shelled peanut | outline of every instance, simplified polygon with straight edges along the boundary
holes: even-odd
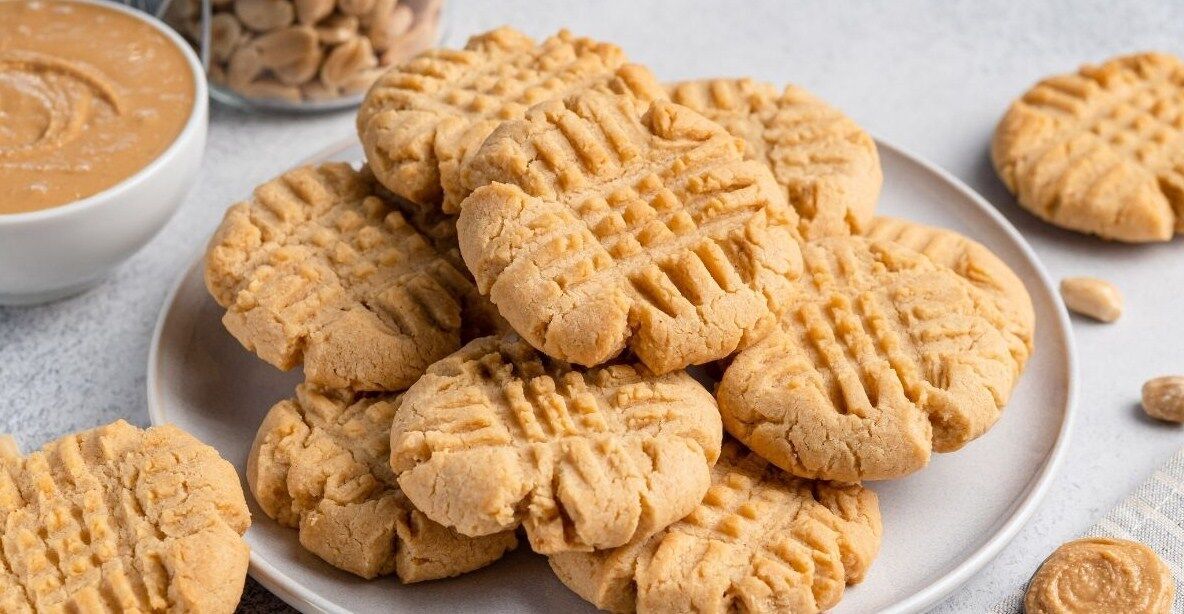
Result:
[[[432,45],[437,35],[441,0],[212,0],[212,14],[209,26],[209,80],[248,99],[280,100],[294,103],[329,100],[362,94],[387,67],[397,64]],[[168,21],[200,48],[202,30],[200,0],[184,0],[176,3]]]

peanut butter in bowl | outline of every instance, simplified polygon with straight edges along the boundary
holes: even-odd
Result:
[[[101,192],[134,175],[166,150],[187,124],[194,107],[196,86],[191,66],[177,44],[156,27],[125,12],[97,4],[56,0],[0,0],[0,215],[35,211],[63,205]]]

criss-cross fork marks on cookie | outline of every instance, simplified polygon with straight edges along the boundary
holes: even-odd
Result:
[[[462,252],[482,292],[487,294],[522,337],[553,357],[586,365],[600,364],[629,346],[651,370],[660,373],[721,358],[761,337],[773,323],[772,304],[790,292],[800,267],[795,215],[765,166],[743,159],[737,141],[717,125],[686,108],[659,100],[646,109],[628,97],[585,94],[535,107],[525,120],[507,123],[492,134],[465,170],[465,181],[477,189],[463,205],[458,225]]]
[[[800,88],[790,86],[781,92],[769,84],[748,79],[712,79],[678,83],[670,87],[671,100],[698,111],[744,141],[746,158],[766,163],[800,217],[800,231],[805,238],[812,239],[863,232],[872,217],[882,182],[882,172],[874,140],[848,117]]]
[[[722,430],[712,396],[685,373],[654,376],[641,366],[615,365],[581,372],[545,359],[517,337],[489,338],[474,340],[462,350],[432,366],[421,380],[408,390],[391,428],[391,465],[409,499],[429,517],[466,535],[483,535],[523,525],[533,548],[543,553],[617,546],[666,525],[690,512],[707,487],[709,466],[717,458]]]
[[[501,122],[522,117],[530,106],[580,91],[593,90],[626,94],[648,101],[666,95],[646,68],[628,63],[619,47],[562,31],[539,44],[515,30],[503,27],[471,38],[463,50],[436,49],[427,52],[386,73],[369,92],[359,112],[356,124],[368,158],[380,181],[397,194],[414,201],[439,205],[452,214],[467,193],[456,177],[461,163]]]
[[[617,612],[745,611],[750,612],[818,612],[838,603],[846,585],[860,582],[879,549],[882,529],[876,496],[861,486],[815,482],[790,476],[732,441],[727,441],[713,471],[711,487],[695,511],[654,535],[611,550],[588,553],[561,553],[549,559],[560,580],[599,608]]]
[[[251,201],[232,206],[211,242],[206,259],[206,283],[216,300],[228,310],[222,322],[242,344],[273,365],[286,370],[303,362],[306,380],[320,385],[367,390],[400,390],[410,385],[430,363],[458,348],[465,334],[468,316],[489,311],[472,282],[433,250],[390,204],[375,194],[378,188],[368,170],[357,171],[345,164],[334,163],[296,169],[257,188]]]
[[[806,270],[798,294],[787,304],[778,328],[766,339],[738,355],[725,374],[717,394],[727,430],[757,452],[795,475],[845,481],[900,477],[924,467],[932,450],[953,451],[983,433],[994,423],[1009,396],[1018,371],[1002,334],[982,312],[970,283],[903,246],[854,238],[831,238],[804,246]]]
[[[1022,371],[1034,348],[1035,316],[1030,296],[1020,278],[997,256],[984,246],[954,231],[931,227],[895,218],[876,217],[871,222],[864,236],[874,240],[888,240],[923,254],[937,265],[948,268],[974,285],[982,293],[979,311],[993,323],[1004,334],[1017,368]]]
[[[406,583],[449,577],[488,565],[516,546],[517,540],[511,531],[475,538],[465,537],[426,518],[401,494],[389,466],[391,422],[399,400],[392,394],[365,395],[343,391],[323,390],[304,384],[297,388],[296,397],[276,404],[263,421],[251,451],[246,476],[257,501],[266,514],[285,526],[298,528],[300,544],[334,566],[367,579],[394,572]]]
[[[123,421],[58,440],[22,458],[11,443],[0,440],[0,611],[7,613],[60,612],[108,613],[185,611],[233,613],[245,581],[249,552],[241,536],[250,524],[250,516],[233,467],[218,456],[217,452],[172,426],[156,427],[143,432]]]
[[[1053,224],[1107,238],[1133,242],[1165,240],[1184,230],[1184,63],[1173,56],[1151,53],[1116,58],[1098,66],[1084,66],[1079,72],[1045,79],[1013,104],[997,129],[992,154],[999,175],[1023,205]]]

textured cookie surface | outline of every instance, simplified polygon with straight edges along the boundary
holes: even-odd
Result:
[[[410,385],[428,365],[458,348],[468,332],[469,316],[483,311],[485,302],[469,279],[440,256],[388,201],[377,195],[378,186],[367,169],[356,171],[346,164],[332,163],[293,170],[257,188],[252,199],[229,208],[206,253],[206,284],[213,297],[227,310],[223,321],[228,330],[250,350],[282,370],[303,363],[307,381],[324,386],[368,390],[400,390]]]
[[[1184,63],[1173,55],[1145,53],[1115,58],[1099,66],[1084,66],[1078,73],[1055,76],[1040,82],[1012,105],[997,128],[992,145],[992,157],[999,176],[1023,206],[1045,220],[1062,227],[1115,240],[1139,242],[1168,240],[1174,231],[1184,233]]]
[[[726,430],[758,453],[794,475],[851,482],[904,476],[926,465],[932,450],[953,451],[983,433],[995,422],[1009,396],[1018,370],[1002,334],[982,312],[986,306],[969,281],[900,245],[851,237],[825,239],[804,246],[805,270],[800,292],[787,303],[777,330],[760,342],[737,356],[724,375],[717,393]]]
[[[341,391],[322,390],[305,384],[298,387],[296,397],[276,404],[268,414],[258,432],[249,457],[247,477],[251,490],[263,511],[285,526],[298,528],[300,544],[334,566],[368,579],[393,572],[406,583],[452,576],[486,566],[517,545],[512,531],[475,538],[465,537],[426,518],[400,493],[389,465],[391,421],[399,401],[391,394],[364,395]]]
[[[461,332],[461,338],[466,341],[479,336],[514,332],[487,297],[480,295],[473,283],[473,278],[461,256],[456,229],[457,215],[444,213],[438,206],[418,203],[397,196],[382,188],[378,192],[396,207],[409,225],[425,238],[439,255],[469,280],[470,284],[464,286],[464,305]]]
[[[357,117],[357,128],[369,162],[382,183],[401,196],[418,203],[438,204],[451,214],[466,194],[455,176],[466,155],[479,147],[487,135],[502,121],[519,118],[534,104],[586,89],[624,93],[646,100],[666,95],[646,68],[628,64],[620,48],[562,31],[539,44],[515,30],[503,27],[471,38],[463,50],[436,49],[425,52],[383,75],[367,94]]]
[[[236,472],[217,452],[172,425],[142,430],[120,421],[107,426],[61,438],[22,458],[10,440],[0,440],[0,612],[19,614],[38,612],[233,612],[243,591],[250,551],[241,537],[251,522]]]
[[[832,607],[841,599],[845,586],[860,582],[879,550],[882,532],[879,508],[875,493],[861,486],[812,481],[790,476],[729,439],[712,474],[712,485],[700,505],[690,515],[653,536],[610,550],[587,553],[563,553],[550,557],[551,567],[568,587],[598,607],[609,611],[650,613],[683,612],[813,613]]]
[[[461,251],[480,288],[524,339],[554,358],[585,365],[597,365],[630,347],[653,372],[661,373],[722,358],[762,337],[774,323],[772,305],[790,292],[801,267],[796,215],[764,163],[744,159],[739,140],[691,109],[660,100],[644,109],[629,97],[586,93],[534,107],[525,119],[504,124],[491,135],[465,169],[465,181],[477,188],[463,205],[458,223]]]
[[[892,241],[921,253],[936,264],[950,269],[970,282],[983,292],[985,300],[989,302],[982,311],[1003,334],[1018,368],[1022,370],[1033,350],[1035,326],[1035,316],[1030,296],[1021,280],[1008,266],[986,247],[954,231],[931,227],[895,218],[875,217],[864,235],[870,239]]]
[[[457,215],[444,213],[438,205],[418,203],[384,191],[384,196],[388,197],[410,225],[420,234],[426,238],[435,250],[459,271],[471,277],[461,255],[456,230]]]
[[[718,456],[722,432],[717,408],[710,394],[683,372],[654,377],[641,366],[613,365],[581,372],[545,359],[517,337],[488,337],[474,341],[434,366],[406,394],[391,427],[391,465],[405,494],[429,517],[468,535],[482,535],[523,526],[534,550],[543,553],[613,547],[656,531],[692,511],[708,487],[710,466]]]
[[[747,158],[767,163],[781,187],[785,188],[790,204],[799,212],[802,235],[811,239],[862,232],[872,217],[882,184],[882,171],[874,140],[850,118],[802,89],[792,85],[780,92],[772,85],[747,79],[712,79],[677,83],[670,87],[670,100],[696,110],[745,141]]]

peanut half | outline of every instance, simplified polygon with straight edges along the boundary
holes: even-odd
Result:
[[[394,0],[378,0],[375,11],[372,15],[368,36],[375,51],[382,52],[389,48],[410,30],[414,21],[414,14],[406,5],[395,6]],[[385,9],[391,7],[389,11]]]
[[[316,32],[322,44],[327,45],[338,45],[346,42],[356,36],[359,30],[359,20],[353,16],[335,14],[316,25]]]
[[[320,72],[320,79],[325,86],[332,89],[343,88],[348,82],[352,82],[358,73],[376,67],[378,62],[375,57],[369,40],[364,37],[355,37],[333,49],[325,60]]]
[[[1105,280],[1088,277],[1070,277],[1062,280],[1060,287],[1062,297],[1067,309],[1103,322],[1113,322],[1119,318],[1123,309],[1123,297],[1117,288]]]
[[[429,3],[435,7],[426,11],[419,18],[418,22],[396,39],[389,42],[381,57],[381,65],[386,66],[395,65],[407,60],[421,50],[431,45],[432,40],[436,34],[439,16],[438,3]]]
[[[287,26],[293,22],[295,15],[295,10],[292,4],[286,0],[234,0],[234,13],[245,26],[257,32],[266,32]]]
[[[1162,420],[1173,422],[1184,422],[1184,376],[1162,376],[1147,381],[1142,388],[1142,403],[1144,410],[1149,416]]]
[[[315,30],[307,26],[292,26],[269,33],[257,39],[254,44],[258,49],[261,58],[266,68],[274,68],[298,62],[302,58],[317,49],[317,36]]]
[[[334,12],[335,4],[334,0],[295,0],[295,7],[297,18],[300,24],[309,25],[314,25],[323,19],[330,16]]]
[[[231,56],[226,70],[227,83],[232,89],[240,90],[253,81],[266,69],[260,56],[258,48],[253,43],[237,48]]]
[[[211,53],[215,62],[225,62],[229,60],[242,36],[242,25],[231,13],[220,13],[213,16],[210,23]]]
[[[375,4],[375,0],[338,0],[337,7],[339,11],[347,15],[351,15],[360,17],[365,15],[371,11]]]

